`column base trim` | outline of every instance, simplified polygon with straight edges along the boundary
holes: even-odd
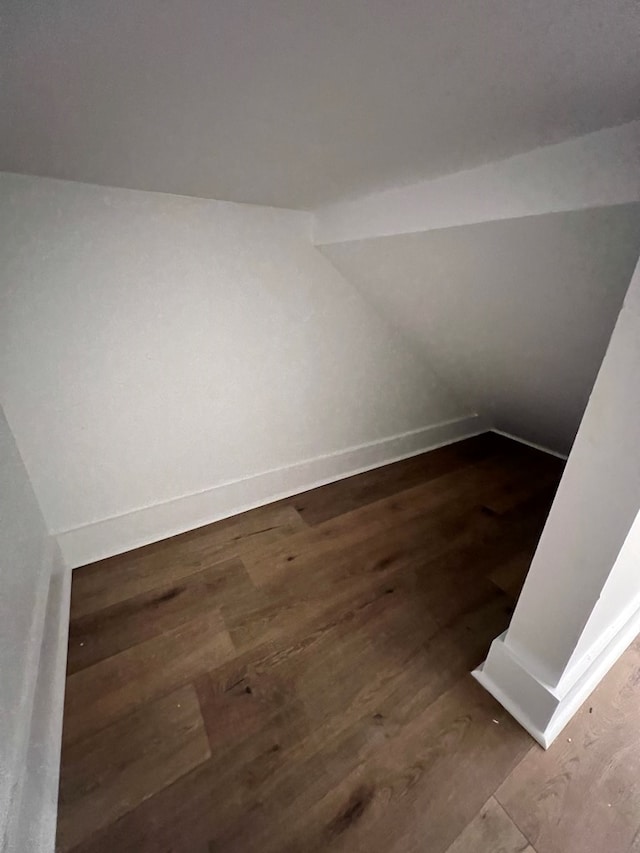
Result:
[[[545,750],[549,747],[606,674],[640,632],[640,608],[635,610],[606,646],[595,656],[589,666],[570,683],[563,677],[562,690],[544,683],[528,670],[523,662],[505,643],[507,631],[494,640],[484,663],[472,672],[472,676],[497,700]]]

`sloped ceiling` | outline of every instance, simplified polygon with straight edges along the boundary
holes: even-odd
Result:
[[[126,187],[288,207],[313,208],[325,202],[472,167],[639,117],[638,78],[639,5],[636,0],[402,0],[123,0],[4,0],[0,20],[0,113],[5,121],[0,140],[0,170]]]
[[[640,203],[618,206],[536,216],[419,233],[327,245],[320,249],[402,331],[421,345],[438,374],[497,427],[560,452],[568,451],[575,435],[640,251]]]

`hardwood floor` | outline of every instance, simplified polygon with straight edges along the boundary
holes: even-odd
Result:
[[[560,461],[495,435],[488,434],[354,477],[74,572],[57,849],[79,853],[309,853],[313,851],[457,853],[617,853],[640,850],[640,754],[639,732],[640,646],[631,648],[547,754],[468,675],[507,624],[561,474]]]

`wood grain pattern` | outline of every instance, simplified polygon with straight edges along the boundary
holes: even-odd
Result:
[[[401,667],[382,656],[376,670],[369,668],[370,682],[365,676],[343,705],[338,704],[329,715],[316,712],[323,719],[310,727],[301,707],[288,710],[295,715],[284,731],[278,715],[283,703],[270,689],[271,699],[260,699],[260,685],[254,690],[261,671],[275,674],[279,684],[293,685],[295,669],[305,672],[305,647],[292,649],[287,655],[276,654],[261,663],[235,672],[231,663],[209,676],[213,703],[205,696],[203,711],[212,737],[213,761],[184,777],[101,834],[95,835],[79,848],[84,853],[97,853],[112,846],[119,851],[183,851],[203,845],[203,850],[263,850],[294,842],[289,836],[297,822],[353,770],[370,759],[389,736],[423,713],[447,688],[455,685],[479,658],[489,641],[505,626],[504,601],[499,597],[483,608],[483,612],[465,615],[445,632],[438,632],[423,655],[418,651]],[[229,709],[224,720],[219,708],[228,689],[236,692],[237,714]],[[325,709],[330,709],[337,696],[333,694],[322,702]],[[153,823],[154,839],[148,837],[145,829]],[[264,725],[270,714],[275,724]]]
[[[441,525],[450,524],[444,535],[473,509],[499,502],[502,511],[515,506],[547,486],[546,473],[538,475],[534,466],[519,462],[517,468],[511,459],[497,456],[454,471],[385,499],[374,502],[270,545],[248,549],[243,555],[243,561],[254,583],[259,586],[268,586],[292,575],[306,559],[330,559],[336,551],[367,540],[377,533],[388,534],[401,524],[414,522],[421,527],[428,526],[435,531]],[[490,508],[489,515],[499,515]]]
[[[534,750],[497,790],[496,798],[528,837],[538,853],[636,853],[640,848],[640,641],[636,641],[616,664],[547,752]]]
[[[107,725],[134,710],[145,702],[152,700],[192,680],[199,675],[219,665],[232,656],[233,652],[231,641],[218,611],[212,611],[173,630],[128,649],[69,676],[66,685],[63,736],[63,743],[71,743]]]
[[[71,674],[147,640],[172,630],[200,615],[204,615],[226,602],[239,600],[246,588],[251,586],[246,572],[240,560],[234,559],[215,564],[212,568],[189,575],[167,586],[161,586],[98,611],[72,619],[69,627],[68,673]]]
[[[291,498],[289,502],[309,525],[316,525],[361,507],[427,482],[445,474],[500,453],[504,448],[504,442],[493,433],[486,433],[465,441],[448,446],[349,478],[347,489],[343,481],[332,483]]]
[[[65,719],[60,844],[76,853],[200,853],[219,851],[382,851],[443,853],[469,827],[502,781],[535,746],[531,740],[467,674],[482,659],[492,639],[506,628],[514,602],[498,582],[530,561],[563,466],[557,460],[489,434],[342,481],[75,572]],[[196,746],[182,745],[180,726],[168,711],[165,720],[153,715],[178,691],[187,691],[199,704]],[[149,739],[166,724],[167,768],[158,770],[142,722],[150,714]],[[124,771],[119,785],[112,768]],[[119,742],[108,756],[115,732]]]
[[[96,734],[65,749],[60,796],[60,816],[58,830],[58,850],[71,850],[77,841],[115,820],[207,759],[211,754],[201,715],[197,697],[192,686],[187,686],[155,702],[148,703],[132,714],[119,720]]]
[[[378,736],[375,749],[364,752],[353,768],[306,812],[288,816],[286,843],[265,835],[255,847],[255,831],[250,836],[245,825],[237,826],[237,836],[225,838],[221,849],[233,851],[251,849],[269,851],[320,850],[400,852],[421,851],[443,851],[469,821],[498,783],[531,747],[531,740],[504,711],[496,711],[493,701],[469,678],[465,678],[412,720],[387,732],[386,718],[376,720]],[[288,815],[280,815],[283,823]],[[499,726],[493,722],[497,715]]]
[[[294,508],[285,506],[271,507],[267,506],[219,522],[148,546],[75,570],[71,602],[71,619],[100,610],[139,594],[153,590],[160,586],[176,583],[189,575],[236,556],[246,547],[256,547],[285,538],[306,526]]]

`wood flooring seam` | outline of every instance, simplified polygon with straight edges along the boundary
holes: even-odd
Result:
[[[558,478],[562,465],[499,437],[487,435],[294,497],[153,546],[73,575],[77,602],[74,643],[90,642],[92,648],[75,649],[68,681],[62,775],[67,794],[61,805],[65,834],[58,852],[91,853],[182,853],[216,849],[225,853],[343,853],[365,849],[370,853],[422,849],[443,853],[531,749],[528,737],[473,681],[468,672],[507,624],[513,598],[489,576],[499,566],[505,566],[497,579],[510,590],[526,569],[551,496],[545,484]],[[191,690],[188,708],[172,706],[171,693]],[[511,820],[511,853],[526,843]],[[506,827],[506,810],[496,799],[492,813]]]
[[[533,750],[540,748],[534,743],[524,756],[517,763],[507,776],[503,779],[492,794],[493,798],[508,818],[525,838],[532,849],[533,853],[537,853],[536,849],[531,839],[528,834],[524,829],[512,815],[498,797],[498,791],[525,760]]]

